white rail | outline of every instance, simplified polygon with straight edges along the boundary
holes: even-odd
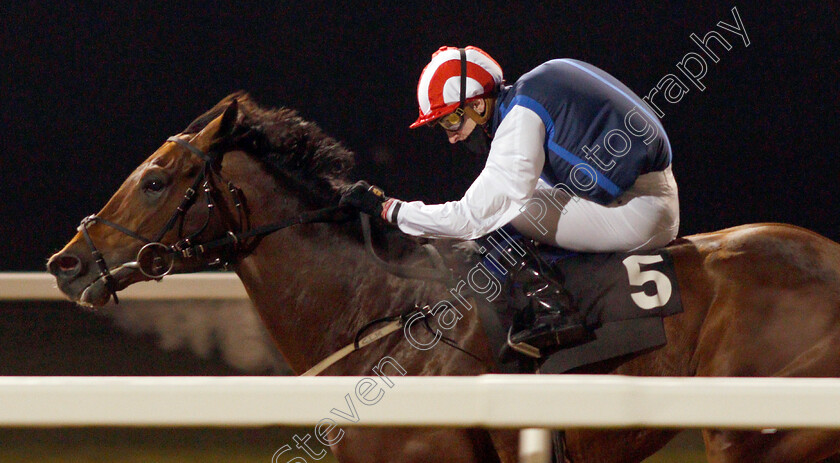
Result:
[[[144,282],[133,285],[119,293],[120,300],[139,300],[230,299],[247,299],[247,293],[235,273],[207,272],[203,273],[167,276],[161,282]],[[0,273],[0,300],[66,300],[65,296],[57,289],[54,277],[45,272],[18,272],[14,273]]]
[[[574,375],[447,377],[404,377],[397,375],[384,378],[338,377],[314,378],[256,377],[0,377],[0,425],[29,426],[94,425],[226,425],[257,426],[277,424],[310,425],[329,417],[344,426],[473,426],[496,428],[540,427],[545,428],[584,427],[773,428],[814,427],[840,429],[840,379],[719,378],[663,378]]]
[[[180,426],[207,425],[217,426],[310,425],[329,417],[342,426],[476,426],[496,428],[610,428],[637,427],[774,429],[779,428],[840,428],[840,379],[768,378],[666,378],[562,375],[514,376],[487,375],[478,377],[393,377],[387,378],[324,377],[316,378],[252,377],[0,377],[0,426],[80,426],[89,425]],[[188,299],[247,299],[247,295],[238,278],[229,272],[169,276],[159,283],[139,283],[120,293],[121,299],[165,300]],[[64,300],[52,277],[44,273],[0,273],[0,300]],[[548,433],[539,429],[525,429],[521,435],[520,461],[550,461]]]

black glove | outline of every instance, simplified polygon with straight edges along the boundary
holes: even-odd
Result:
[[[382,217],[383,203],[389,199],[379,187],[369,185],[366,181],[359,181],[343,193],[339,203],[340,206],[349,206],[374,217]]]

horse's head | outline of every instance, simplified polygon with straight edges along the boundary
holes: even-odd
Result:
[[[327,220],[324,216],[307,212],[337,203],[341,190],[348,185],[346,177],[353,164],[353,155],[314,124],[301,119],[295,111],[287,109],[268,110],[257,106],[246,93],[231,94],[190,124],[180,135],[170,138],[131,174],[99,213],[83,220],[75,237],[59,252],[49,259],[48,269],[56,278],[60,289],[73,300],[88,306],[103,306],[118,291],[135,282],[158,279],[171,272],[187,272],[230,263],[252,251],[260,242],[258,231],[268,227],[250,228],[249,213],[270,215],[262,220],[274,221],[285,218],[289,224]]]
[[[83,220],[76,235],[64,248],[49,259],[48,270],[56,277],[59,288],[70,298],[84,305],[102,306],[119,290],[133,283],[158,278],[172,271],[188,271],[223,258],[222,249],[210,250],[204,256],[194,244],[214,239],[240,227],[241,215],[234,212],[241,204],[237,189],[226,182],[219,172],[225,147],[220,145],[226,135],[232,133],[238,113],[237,102],[233,94],[204,116],[201,129],[193,132],[189,129],[177,136],[171,137],[131,174],[99,213]]]
[[[341,191],[348,184],[346,177],[353,164],[353,155],[314,124],[301,119],[295,111],[287,109],[268,110],[257,106],[246,93],[231,94],[194,121],[180,135],[170,138],[131,174],[99,213],[83,220],[75,237],[59,252],[49,259],[48,269],[56,278],[60,289],[70,298],[84,305],[102,306],[120,290],[136,282],[160,278],[171,272],[189,272],[229,263],[247,254],[259,243],[259,227],[249,229],[249,211],[258,213],[272,205],[269,220],[288,218],[289,224],[326,220],[323,216],[304,212],[336,204]],[[249,210],[250,199],[258,203]]]

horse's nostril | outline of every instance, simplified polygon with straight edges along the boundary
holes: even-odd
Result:
[[[79,258],[71,254],[65,254],[58,256],[49,262],[49,268],[50,272],[56,275],[71,276],[77,275],[81,269],[81,262]]]
[[[80,265],[79,259],[74,256],[65,255],[60,258],[58,262],[59,266],[62,271],[69,271],[74,269]]]

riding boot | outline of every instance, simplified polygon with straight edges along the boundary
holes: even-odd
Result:
[[[583,316],[574,308],[572,299],[561,283],[550,276],[550,266],[542,260],[534,246],[527,242],[522,244],[527,251],[523,258],[512,265],[508,262],[503,263],[508,275],[507,283],[509,298],[509,306],[514,312],[513,322],[508,334],[508,346],[515,351],[534,358],[544,357],[561,349],[581,344],[594,338],[594,334],[586,327]]]

